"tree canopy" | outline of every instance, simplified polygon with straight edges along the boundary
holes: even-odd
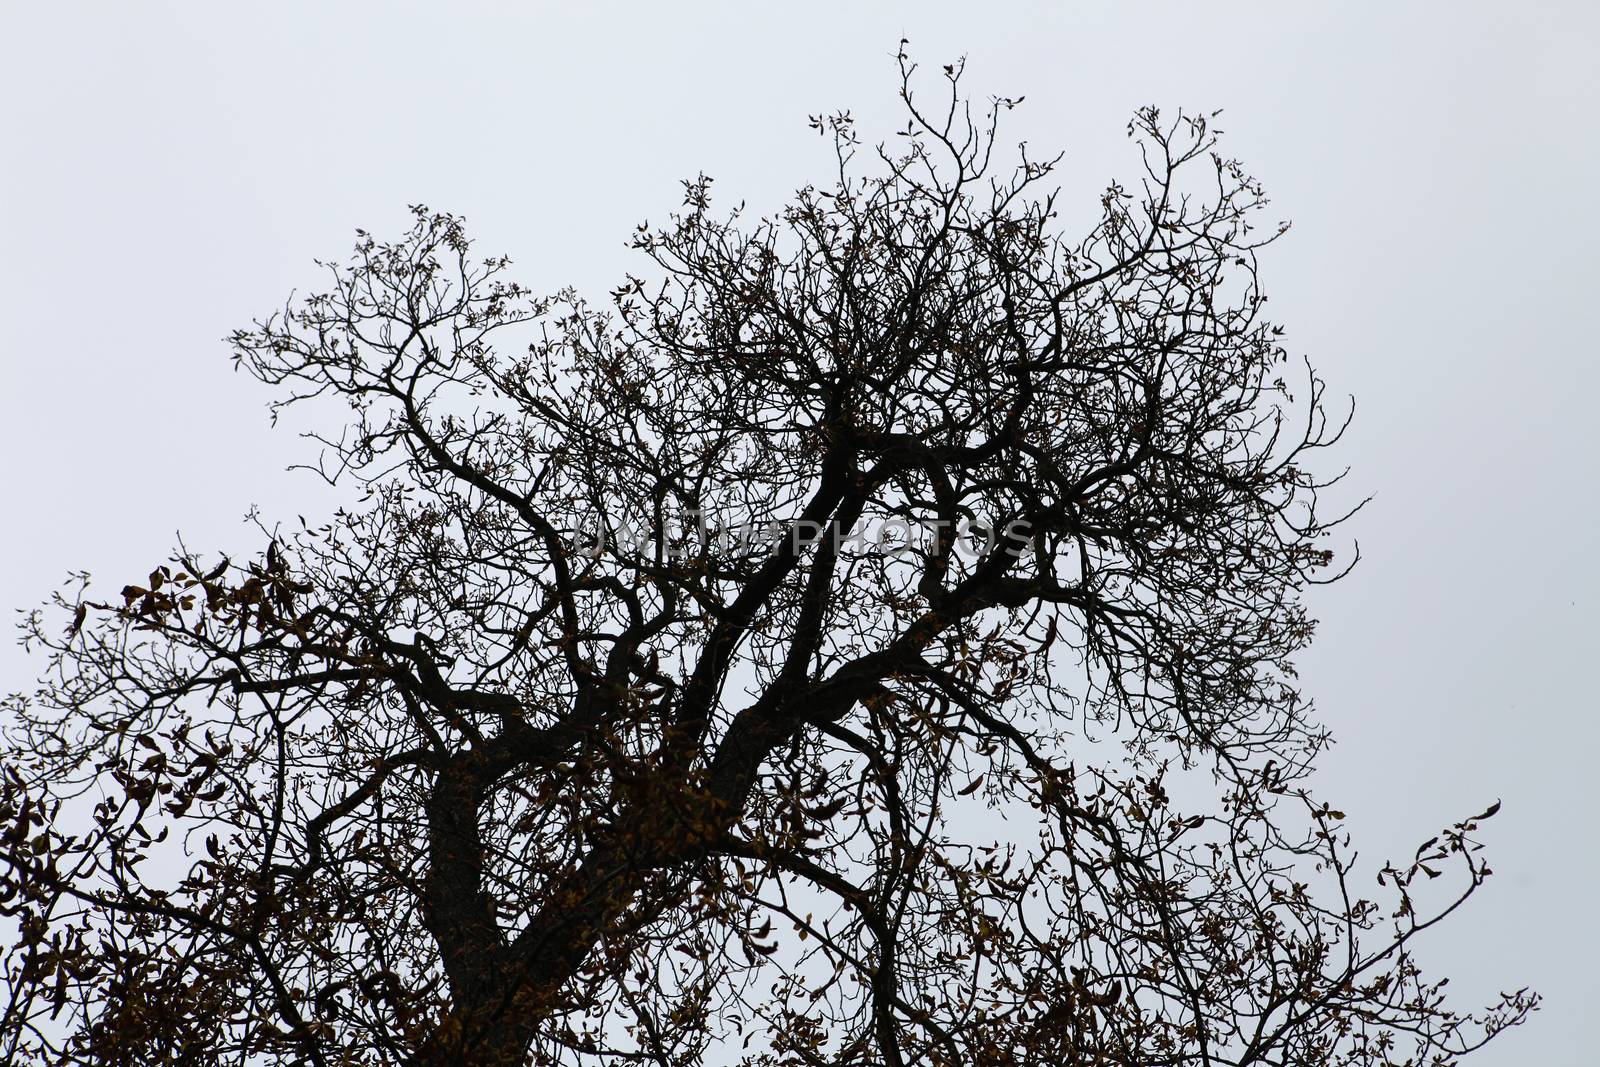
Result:
[[[0,1044],[12,1063],[365,1064],[1177,1065],[1450,1063],[1535,1007],[1526,990],[1474,1014],[1454,1009],[1414,962],[1413,939],[1459,908],[1489,874],[1472,835],[1493,808],[1443,831],[1403,861],[1358,873],[1341,813],[1311,796],[1306,778],[1328,737],[1298,689],[1292,660],[1313,634],[1304,594],[1347,566],[1319,497],[1338,476],[1319,460],[1346,424],[1264,314],[1257,253],[1280,234],[1259,184],[1219,149],[1213,117],[1141,111],[1129,126],[1134,177],[1107,188],[1087,232],[1067,233],[1045,158],[1002,163],[996,127],[1014,101],[969,102],[955,66],[926,94],[902,55],[904,130],[881,146],[862,143],[848,114],[812,120],[834,147],[838,170],[767,218],[714,207],[709,178],[688,180],[680,212],[633,235],[641,266],[598,306],[569,291],[541,297],[511,280],[509,260],[474,254],[460,218],[417,207],[410,230],[389,243],[365,234],[320,290],[230,338],[239,365],[323,427],[310,467],[360,492],[327,522],[262,523],[258,550],[227,557],[186,547],[111,598],[82,578],[26,624],[49,669],[39,687],[8,701],[0,805],[0,906],[11,933]]]

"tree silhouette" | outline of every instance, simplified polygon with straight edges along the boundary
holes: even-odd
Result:
[[[1288,356],[1262,310],[1256,251],[1278,235],[1259,185],[1218,151],[1210,118],[1141,112],[1128,127],[1141,164],[1134,183],[1109,187],[1087,237],[1062,237],[1048,159],[991,165],[1005,99],[974,109],[950,67],[930,109],[901,56],[906,127],[890,148],[862,146],[847,114],[812,121],[836,147],[838,174],[768,219],[714,211],[707,177],[688,182],[682,211],[632,241],[645,264],[600,311],[569,291],[543,299],[507,279],[507,260],[474,258],[459,219],[423,209],[394,244],[364,235],[321,292],[232,337],[239,365],[277,389],[275,407],[333,400],[344,425],[320,437],[319,472],[362,492],[327,524],[261,528],[265,551],[243,562],[186,549],[108,601],[80,579],[27,623],[27,641],[50,658],[42,686],[10,700],[0,821],[0,905],[12,926],[2,1035],[9,1062],[125,1064],[543,1064],[1114,1065],[1450,1063],[1536,1006],[1525,990],[1478,1014],[1456,1014],[1412,962],[1412,939],[1457,909],[1488,876],[1467,819],[1359,885],[1341,814],[1308,794],[1304,780],[1326,738],[1297,690],[1291,659],[1313,632],[1301,595],[1337,572],[1311,458],[1340,436],[1317,375]]]

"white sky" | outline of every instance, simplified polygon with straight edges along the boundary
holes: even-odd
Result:
[[[1104,181],[1134,173],[1124,123],[1138,104],[1225,110],[1226,146],[1260,176],[1294,230],[1264,264],[1274,314],[1340,393],[1358,397],[1357,424],[1339,458],[1375,500],[1354,528],[1367,559],[1351,578],[1312,601],[1323,625],[1303,677],[1341,743],[1324,762],[1320,791],[1346,811],[1367,859],[1400,858],[1439,827],[1503,797],[1505,812],[1485,829],[1497,878],[1423,953],[1468,1004],[1499,988],[1533,984],[1548,996],[1546,1011],[1479,1057],[1478,1065],[1583,1065],[1596,995],[1594,757],[1599,732],[1591,667],[1597,635],[1595,347],[1600,13],[1588,4],[1283,5],[735,4],[273,4],[223,11],[223,5],[11,3],[0,16],[0,420],[10,449],[0,473],[0,608],[38,603],[69,568],[86,567],[115,589],[164,559],[179,529],[193,547],[255,547],[239,520],[253,503],[269,517],[317,516],[328,498],[283,467],[307,454],[287,432],[268,432],[262,388],[231,372],[222,336],[318,280],[310,259],[343,257],[358,226],[393,235],[413,201],[466,215],[484,253],[507,251],[536,290],[574,283],[599,298],[629,265],[628,231],[676,203],[679,179],[706,170],[723,198],[772,208],[798,183],[826,178],[827,147],[804,127],[806,114],[852,108],[870,133],[895,121],[893,52],[902,34],[928,67],[968,55],[970,90],[1029,98],[1009,129],[1037,150],[1066,148],[1067,209],[1089,219]],[[26,664],[0,648],[0,690],[26,684]]]

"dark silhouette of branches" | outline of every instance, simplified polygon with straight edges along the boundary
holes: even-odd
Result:
[[[1263,312],[1256,253],[1284,228],[1263,222],[1263,190],[1218,148],[1211,117],[1140,112],[1128,128],[1140,167],[1106,191],[1086,236],[1063,236],[1047,160],[993,161],[1002,100],[974,109],[950,67],[935,101],[912,93],[913,67],[901,56],[907,127],[888,147],[863,146],[847,114],[812,121],[837,149],[838,174],[767,219],[713,209],[710,178],[687,181],[681,213],[633,239],[644,265],[599,310],[570,292],[538,298],[471,250],[459,219],[417,207],[412,229],[392,244],[365,235],[320,291],[232,338],[239,366],[276,389],[276,407],[331,401],[344,425],[322,437],[318,471],[363,492],[327,524],[267,530],[259,556],[230,560],[185,549],[110,600],[78,583],[27,627],[50,667],[39,690],[11,699],[0,807],[0,906],[15,931],[0,1038],[11,1063],[396,1064],[1174,1065],[1450,1063],[1534,1008],[1524,991],[1477,1015],[1458,1014],[1413,963],[1414,938],[1460,907],[1488,874],[1466,819],[1401,863],[1358,878],[1341,815],[1307,793],[1305,778],[1326,738],[1297,690],[1291,660],[1313,632],[1301,595],[1336,572],[1313,454],[1340,437],[1319,377],[1289,357]]]

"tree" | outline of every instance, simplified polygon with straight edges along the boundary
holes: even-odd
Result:
[[[1412,940],[1458,908],[1489,875],[1472,834],[1493,808],[1434,837],[1363,897],[1340,813],[1310,797],[1305,779],[1327,737],[1297,690],[1291,661],[1313,632],[1302,594],[1337,575],[1312,455],[1340,437],[1318,376],[1292,362],[1262,310],[1256,254],[1284,228],[1261,225],[1262,189],[1218,149],[1210,118],[1140,112],[1128,128],[1143,164],[1136,183],[1109,187],[1087,237],[1062,237],[1049,160],[992,166],[1003,99],[975,111],[946,67],[947,94],[928,110],[901,56],[906,127],[894,150],[862,148],[848,114],[812,122],[836,147],[838,176],[768,219],[713,212],[708,178],[687,182],[683,211],[633,239],[647,266],[598,311],[570,291],[542,299],[507,279],[507,260],[474,258],[459,219],[423,209],[393,244],[364,235],[322,291],[231,337],[239,365],[278,390],[273,409],[330,399],[345,411],[343,429],[320,436],[320,473],[362,492],[327,524],[260,528],[265,550],[242,562],[180,549],[109,601],[77,580],[26,631],[50,662],[40,688],[10,700],[1,818],[0,904],[14,926],[2,1036],[11,1063],[391,1064],[658,1063],[1057,1065],[1450,1063],[1536,1007],[1525,990],[1478,1014],[1457,1014],[1413,963]]]

